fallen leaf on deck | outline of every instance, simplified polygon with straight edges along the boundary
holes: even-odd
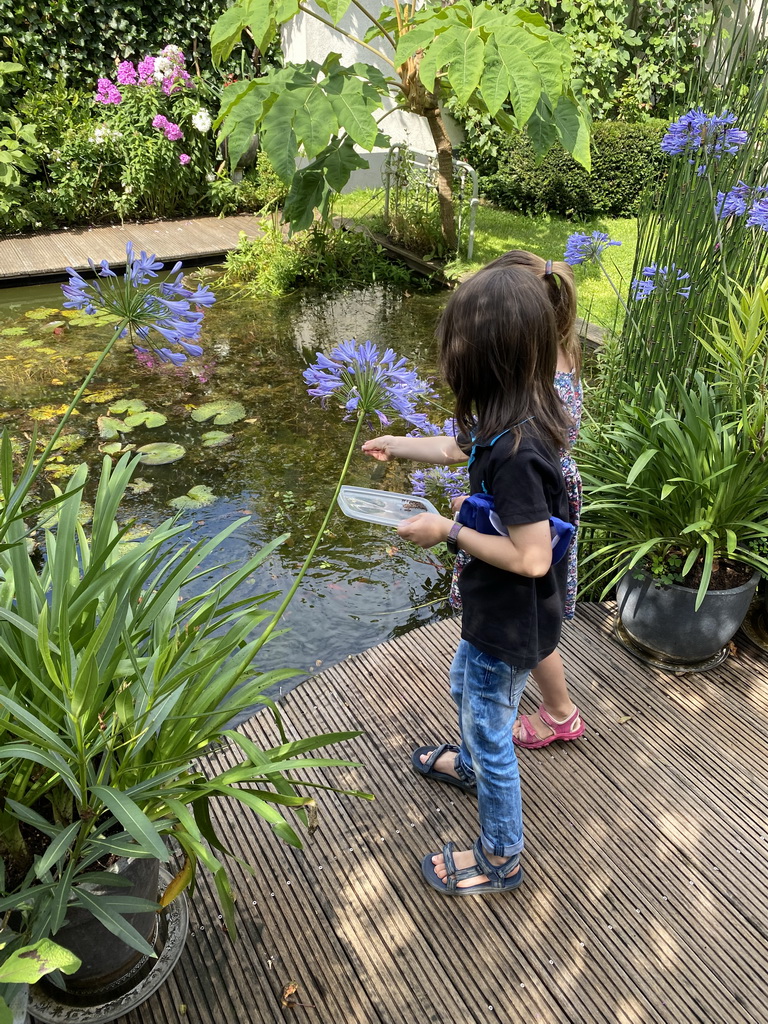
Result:
[[[626,715],[628,716],[624,716],[617,719],[618,724],[623,724],[630,721],[634,717],[631,715]]]

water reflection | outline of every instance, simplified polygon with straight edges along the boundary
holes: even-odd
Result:
[[[217,497],[212,505],[185,514],[192,540],[210,536],[237,517],[252,517],[222,548],[223,556],[239,564],[276,535],[290,531],[290,541],[265,562],[246,584],[252,593],[285,592],[294,578],[329,502],[352,429],[335,410],[324,410],[307,397],[300,373],[319,350],[328,351],[341,339],[372,340],[414,360],[423,374],[435,371],[434,326],[446,294],[412,294],[380,285],[327,297],[309,291],[273,300],[240,297],[219,303],[206,316],[203,339],[205,356],[192,367],[147,368],[125,350],[114,353],[92,388],[103,400],[84,404],[70,434],[77,451],[59,456],[64,466],[84,460],[95,466],[100,461],[98,419],[115,399],[138,398],[167,417],[167,423],[153,430],[141,425],[120,437],[125,445],[169,440],[185,446],[187,456],[172,465],[142,467],[140,475],[153,488],[128,497],[122,514],[143,524],[157,524],[171,513],[167,501],[205,483]],[[416,548],[403,544],[392,530],[351,520],[338,513],[307,577],[282,622],[289,632],[274,637],[261,653],[264,668],[292,666],[303,676],[449,611],[446,599],[449,581],[446,568]],[[60,289],[48,286],[0,292],[0,395],[5,419],[17,435],[27,434],[35,420],[43,437],[50,435],[57,414],[84,376],[107,331],[74,326],[53,308],[61,305]],[[202,435],[216,425],[194,422],[190,412],[202,403],[231,398],[245,405],[246,419],[221,428],[234,436],[222,447],[204,447]],[[409,491],[405,466],[377,464],[358,455],[353,461],[347,483]],[[50,311],[38,320],[24,314],[39,307]]]

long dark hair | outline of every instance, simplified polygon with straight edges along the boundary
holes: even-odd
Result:
[[[572,266],[562,261],[546,261],[536,254],[523,250],[510,250],[489,263],[484,269],[499,266],[518,266],[526,268],[544,281],[555,315],[561,346],[572,361],[575,379],[579,379],[582,363],[582,345],[576,329],[577,303],[576,288]]]
[[[519,444],[523,422],[527,433],[535,433],[557,449],[565,447],[570,420],[554,387],[559,339],[557,321],[546,282],[521,266],[496,265],[485,267],[459,286],[449,300],[439,321],[436,333],[440,346],[439,364],[442,374],[455,396],[455,418],[459,433],[487,441],[506,430],[511,431],[514,451]]]

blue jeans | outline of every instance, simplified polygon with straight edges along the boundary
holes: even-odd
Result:
[[[465,640],[461,640],[452,664],[450,673],[451,693],[458,710],[461,744],[456,760],[456,771],[465,781],[476,782],[482,846],[487,853],[502,857],[512,857],[523,849],[522,805],[518,765],[512,735],[512,727],[520,700],[529,675],[529,670],[514,668],[480,651]]]

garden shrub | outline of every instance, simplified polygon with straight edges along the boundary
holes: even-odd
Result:
[[[308,230],[297,232],[287,239],[277,226],[267,228],[263,236],[250,241],[241,233],[238,248],[227,253],[225,273],[219,283],[245,285],[248,292],[255,295],[285,295],[302,285],[314,285],[328,289],[386,281],[401,284],[414,284],[411,274],[406,268],[388,259],[381,247],[365,234],[317,224]]]
[[[495,126],[477,120],[465,123],[467,141],[461,157],[474,166],[480,175],[480,188],[485,197],[503,208],[534,214],[549,212],[567,216],[588,217],[599,215],[616,217],[633,216],[637,213],[639,199],[646,186],[662,173],[663,157],[659,145],[668,123],[658,119],[635,123],[603,121],[593,124],[592,149],[592,170],[590,174],[559,146],[554,147],[538,166],[530,139],[524,134],[507,135]]]

